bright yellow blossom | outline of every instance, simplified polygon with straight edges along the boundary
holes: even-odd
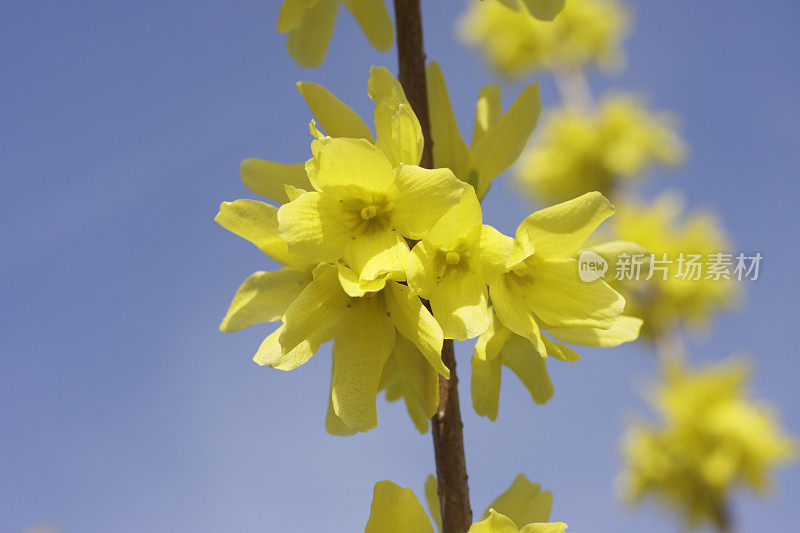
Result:
[[[465,143],[459,131],[453,111],[442,71],[436,62],[431,62],[427,68],[427,83],[430,113],[431,134],[433,145],[434,166],[450,168],[458,178],[472,185],[481,199],[486,194],[493,179],[514,164],[524,149],[537,123],[541,109],[541,102],[537,83],[527,86],[503,115],[500,87],[494,84],[486,85],[480,90],[476,110],[471,148]]]
[[[422,239],[445,212],[458,202],[465,186],[447,169],[427,170],[412,164],[395,166],[379,148],[363,139],[335,138],[326,137],[312,142],[313,157],[306,166],[313,190],[302,194],[279,208],[278,215],[280,236],[286,240],[290,251],[311,261],[338,262],[342,284],[351,296],[361,296],[365,293],[380,290],[386,280],[405,280],[405,264],[409,249],[405,239]],[[410,154],[408,162],[419,156]]]
[[[796,442],[784,434],[772,409],[747,397],[746,386],[749,368],[741,362],[730,362],[707,369],[693,369],[673,364],[666,369],[664,381],[657,388],[652,401],[661,419],[657,424],[639,423],[629,429],[625,443],[624,489],[627,500],[638,502],[649,496],[657,498],[673,508],[690,527],[711,523],[719,527],[724,522],[732,490],[745,485],[760,493],[765,492],[772,469],[796,457]]]
[[[541,486],[530,482],[524,474],[519,474],[510,488],[493,502],[484,514],[480,522],[473,523],[468,533],[564,533],[567,524],[548,522],[552,501],[552,493],[541,490]],[[369,519],[364,533],[383,533],[389,531],[396,533],[434,533],[430,519],[411,489],[405,489],[389,481],[381,481],[375,484]],[[439,504],[435,477],[429,476],[425,488],[427,503],[436,524],[441,531]]]
[[[579,278],[577,254],[589,236],[615,209],[602,194],[594,192],[536,212],[522,221],[510,246],[512,251],[507,259],[505,271],[489,284],[489,294],[498,322],[485,333],[486,337],[478,340],[475,360],[488,363],[502,352],[509,340],[510,332],[526,339],[533,345],[529,354],[544,358],[549,353],[563,360],[576,360],[577,356],[569,349],[550,340],[541,333],[544,329],[555,339],[565,342],[590,346],[612,346],[636,339],[642,321],[622,316],[625,299],[600,278],[586,283]],[[491,389],[480,387],[487,394],[492,394]],[[635,247],[630,242],[624,246]]]
[[[386,7],[385,0],[284,0],[280,8],[277,28],[280,33],[287,33],[287,48],[295,61],[303,67],[318,67],[324,59],[331,37],[341,2],[353,14],[372,45],[380,51],[388,51],[393,43],[393,26]]]
[[[575,108],[565,108],[554,113],[546,120],[539,137],[517,168],[516,176],[521,186],[534,197],[546,203],[562,201],[593,190],[612,196],[626,183],[638,179],[654,164],[676,165],[682,160],[684,150],[680,139],[675,132],[669,115],[649,113],[639,98],[623,95],[613,95],[603,99],[597,110],[587,111]]]
[[[460,22],[460,34],[462,39],[480,50],[489,64],[500,73],[507,76],[522,77],[536,70],[567,70],[585,67],[596,63],[604,67],[611,67],[621,62],[622,54],[620,47],[628,26],[629,15],[623,6],[615,0],[569,0],[559,14],[549,23],[530,16],[527,9],[507,9],[510,2],[518,5],[518,0],[509,0],[501,2],[474,2]]]
[[[469,186],[462,195],[460,203],[453,207],[434,225],[429,234],[415,245],[407,261],[406,269],[408,284],[412,291],[430,302],[432,312],[442,327],[445,338],[464,340],[478,336],[488,328],[491,320],[487,284],[505,270],[506,259],[511,250],[511,241],[489,225],[482,225],[482,214],[476,194]]]
[[[684,215],[683,201],[677,194],[663,193],[651,203],[629,200],[619,200],[619,209],[611,228],[616,238],[635,242],[651,253],[658,264],[649,280],[645,269],[638,279],[613,281],[614,285],[624,294],[629,303],[629,313],[644,320],[646,333],[651,337],[663,335],[681,323],[701,327],[706,326],[715,312],[732,306],[736,301],[739,291],[734,279],[708,279],[707,266],[695,275],[694,269],[686,266],[691,257],[699,258],[697,265],[709,264],[714,253],[731,254],[729,238],[721,227],[719,218],[710,212],[700,210]],[[606,278],[615,276],[613,263]]]
[[[365,321],[386,322],[381,319],[388,311],[387,297],[383,293],[363,299],[353,299],[344,294],[338,284],[336,268],[323,264],[312,274],[316,265],[290,253],[285,242],[278,234],[277,207],[249,199],[223,203],[215,220],[225,228],[250,241],[274,260],[286,266],[278,271],[253,273],[239,288],[220,327],[223,332],[234,332],[258,323],[287,320],[292,326],[284,342],[292,344],[292,330],[309,304],[313,308],[309,313],[322,312],[322,318],[314,324],[320,328],[308,330],[308,338],[284,353],[280,343],[286,326],[281,327],[268,337],[259,349],[254,359],[259,365],[271,365],[284,370],[291,370],[309,359],[321,343],[331,336],[336,337],[337,328],[346,336],[349,327],[359,327],[353,320],[363,315]],[[395,321],[406,321],[400,327],[410,339],[388,332],[384,323],[384,337],[391,336],[392,342],[383,339],[371,344],[365,339],[367,349],[375,349],[379,357],[385,357],[380,368],[372,370],[380,377],[370,398],[357,400],[370,411],[368,404],[380,390],[386,390],[388,401],[404,398],[409,413],[419,431],[426,432],[429,420],[438,405],[438,385],[437,372],[420,352],[419,344],[440,371],[447,372],[439,360],[441,331],[417,298],[411,298],[406,287],[401,286],[392,292],[399,297],[390,299],[405,312],[396,314]],[[370,423],[348,426],[337,413],[331,399],[326,425],[330,433],[343,435],[365,430]],[[340,371],[350,353],[338,356],[336,349],[333,356],[340,359]],[[351,392],[339,385],[336,393],[341,397]],[[380,350],[388,344],[393,344],[387,357]],[[419,332],[407,321],[420,320]],[[363,309],[372,309],[377,316],[368,316]],[[317,309],[309,299],[320,298]],[[348,408],[346,398],[339,410]],[[302,322],[295,334],[302,335]],[[362,313],[347,310],[356,306]]]

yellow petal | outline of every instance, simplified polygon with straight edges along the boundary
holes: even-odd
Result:
[[[381,481],[375,484],[369,518],[365,528],[365,533],[434,533],[429,519],[419,501],[411,490],[400,487],[389,481]]]
[[[483,225],[480,236],[479,245],[479,261],[483,277],[488,281],[492,280],[506,271],[508,261],[514,248],[514,240],[488,225]]]
[[[472,187],[465,186],[458,203],[449,209],[436,223],[424,239],[440,250],[452,250],[463,239],[482,223],[482,211],[477,197]]]
[[[276,271],[266,272],[262,271],[254,273],[239,287],[220,326],[220,330],[224,332],[234,332],[259,323],[280,320],[287,307],[299,294],[311,280],[311,272],[285,268]]]
[[[621,314],[625,304],[624,298],[601,279],[590,282],[582,282],[578,276],[578,262],[574,259],[568,260],[535,262],[531,268],[532,285],[523,293],[528,306],[543,322],[554,327],[588,327],[608,329],[617,321]]]
[[[417,165],[421,158],[423,143],[422,132],[417,118],[407,100],[401,85],[386,68],[373,66],[370,70],[370,77],[368,81],[368,93],[375,103],[375,109],[374,118],[376,130],[377,146],[384,152],[395,167],[401,164]]]
[[[296,199],[305,192],[309,192],[305,189],[303,189],[287,184],[284,186],[285,194],[289,201],[292,201]],[[309,184],[309,189],[311,189],[310,182]]]
[[[313,6],[318,0],[284,0],[280,8],[278,17],[277,28],[280,33],[285,33],[290,30],[299,26],[302,22],[305,16],[306,10]]]
[[[317,192],[309,192],[282,206],[278,211],[279,232],[293,254],[304,257],[307,262],[315,263],[319,261],[335,262],[343,256],[346,247],[352,239],[350,232],[342,220],[339,203],[334,199]]]
[[[451,270],[440,280],[431,293],[429,298],[433,315],[441,326],[445,338],[464,340],[476,337],[488,329],[491,321],[491,316],[488,305],[488,292],[486,284],[480,276],[473,272],[460,270]]]
[[[438,484],[435,477],[432,475],[428,475],[425,484],[425,497],[429,512],[435,523],[438,531],[441,531],[442,527],[440,499],[438,493]]]
[[[501,323],[493,312],[490,323],[490,327],[477,339],[474,355],[479,361],[490,361],[497,357],[513,333]]]
[[[425,240],[418,242],[411,251],[407,258],[406,265],[406,273],[408,285],[414,295],[420,295],[426,299],[433,289],[436,276],[435,263],[436,249]]]
[[[611,347],[638,339],[642,323],[641,319],[629,316],[622,316],[608,329],[587,328],[583,327],[573,328],[548,328],[548,333],[560,341],[576,344],[599,347]]]
[[[310,82],[297,82],[298,89],[317,120],[328,135],[334,137],[362,138],[370,142],[375,141],[369,128],[358,114],[324,87],[318,84]]]
[[[501,323],[513,332],[530,340],[540,354],[546,354],[546,349],[540,333],[539,327],[534,316],[519,293],[511,290],[505,280],[502,278],[489,286],[490,296],[494,310]]]
[[[552,492],[541,490],[541,485],[537,483],[531,483],[525,474],[519,473],[509,488],[490,504],[489,508],[511,519],[518,528],[530,523],[548,522],[553,498]]]
[[[530,239],[535,243],[536,253],[540,258],[565,258],[574,256],[592,232],[615,211],[613,206],[600,192],[590,192],[572,200],[543,209],[532,214],[522,221],[517,230],[516,240]]]
[[[518,529],[512,520],[505,516],[496,512],[492,509],[488,510],[486,518],[479,522],[473,524],[468,531],[468,533],[518,533]]]
[[[290,164],[285,164],[252,158],[244,160],[240,165],[240,173],[243,184],[255,193],[282,204],[289,200],[284,189],[287,185],[306,190],[311,188],[305,169],[304,163]]]
[[[386,276],[370,280],[360,279],[357,273],[352,269],[342,263],[338,263],[337,266],[340,284],[345,292],[352,297],[361,297],[373,292],[377,292],[383,289],[387,280]]]
[[[502,116],[501,88],[495,84],[490,84],[480,88],[476,109],[472,142],[473,147],[477,146],[483,137],[489,130],[495,126]]]
[[[542,338],[546,347],[548,356],[552,356],[560,360],[567,362],[575,362],[580,360],[580,356],[575,351],[568,347],[552,341],[543,335]],[[608,330],[600,330],[604,332]]]
[[[364,432],[377,427],[376,398],[381,374],[384,365],[394,346],[395,340],[395,328],[379,298],[375,297],[351,299],[349,306],[343,313],[334,337],[331,400],[335,414],[349,427]]]
[[[471,151],[462,138],[453,112],[444,77],[438,64],[434,60],[427,66],[427,86],[430,116],[430,133],[433,144],[433,156],[434,166],[438,168],[445,167],[450,168],[459,179],[467,182],[469,173],[472,169],[472,158]]]
[[[424,238],[433,226],[448,210],[459,202],[464,186],[449,169],[425,169],[415,166],[402,165],[395,170],[395,179],[390,195],[394,202],[394,211],[392,220],[395,228],[408,238],[418,240]]]
[[[242,199],[231,202],[223,202],[217,215],[214,220],[228,230],[251,242],[272,259],[284,265],[304,269],[309,262],[288,251],[287,242],[279,235],[278,226],[278,209],[268,204],[253,200]]]
[[[388,277],[395,280],[402,280],[405,276],[405,270],[406,260],[409,253],[408,245],[404,238],[395,231],[378,231],[359,236],[348,243],[344,253],[344,258],[347,263],[358,275],[361,280],[368,281]]]
[[[306,10],[299,25],[288,31],[287,48],[291,56],[299,65],[310,68],[319,66],[324,59],[332,35],[340,0],[318,0]]]
[[[325,425],[326,432],[332,435],[343,436],[348,436],[357,433],[358,431],[347,426],[342,419],[337,416],[333,408],[333,403],[329,394],[328,408],[327,409]]]
[[[381,378],[381,388],[387,388],[387,399],[391,400],[403,397],[408,411],[419,431],[424,434],[430,426],[430,419],[438,408],[439,398],[439,383],[438,376],[413,344],[402,336],[396,336],[394,349],[384,368]]]
[[[541,109],[541,101],[537,83],[526,87],[508,110],[496,124],[481,137],[479,142],[473,147],[473,152],[478,169],[478,173],[480,182],[477,188],[478,196],[482,197],[488,189],[491,180],[507,169],[515,162],[526,146],[529,138],[537,123]]]
[[[441,328],[429,311],[423,305],[419,298],[413,295],[407,286],[392,281],[387,284],[384,293],[388,309],[399,333],[411,341],[434,369],[445,377],[449,379],[449,370],[442,361],[441,356],[443,341],[443,334]]]
[[[480,416],[485,416],[493,421],[497,418],[499,407],[499,399],[501,379],[501,358],[497,357],[487,361],[482,361],[476,355],[471,359],[472,369],[471,381],[470,385],[473,407],[476,413]]]
[[[502,363],[510,368],[521,380],[537,404],[545,404],[553,395],[554,390],[546,369],[544,357],[537,352],[529,340],[515,335],[510,338],[501,352]]]
[[[284,327],[279,340],[281,345],[285,351],[291,350],[302,343],[308,343],[311,352],[316,352],[320,344],[332,337],[342,314],[351,300],[342,289],[339,283],[336,267],[322,265],[315,270],[313,280],[288,307],[283,317]]]
[[[280,370],[288,371],[298,367],[306,362],[314,355],[316,348],[312,348],[311,343],[307,341],[302,342],[288,350],[284,350],[280,342],[280,337],[285,329],[283,325],[272,333],[263,341],[253,359],[258,365],[263,366],[267,365]]]
[[[393,32],[393,25],[385,4],[385,0],[344,0],[345,6],[355,17],[371,44],[380,51],[387,51],[391,48],[394,41]]]
[[[363,139],[337,138],[326,137],[312,142],[311,146],[314,157],[305,164],[310,181],[316,190],[325,192],[339,199],[349,200],[353,198],[359,198],[366,191],[384,191],[393,183],[393,168],[386,156],[371,143]]]
[[[607,262],[608,266],[606,273],[606,278],[612,278],[617,271],[618,258],[621,256],[639,256],[643,258],[649,258],[649,252],[643,247],[635,243],[627,241],[621,241],[611,241],[589,247],[588,249],[598,254]]]
[[[539,20],[548,21],[552,21],[558,13],[560,13],[563,9],[565,4],[565,0],[523,0],[523,1],[532,15]]]

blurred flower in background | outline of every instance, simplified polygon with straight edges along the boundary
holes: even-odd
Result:
[[[597,110],[587,111],[570,107],[553,112],[545,122],[539,137],[518,168],[515,176],[525,191],[547,204],[563,201],[595,189],[606,195],[612,195],[618,187],[616,180],[621,179],[631,182],[640,178],[654,164],[677,165],[683,160],[684,147],[673,126],[672,117],[665,113],[649,112],[640,98],[630,95],[611,95],[604,98]]]
[[[561,12],[550,22],[538,20],[530,15],[527,9],[518,4],[519,9],[509,9],[507,5],[517,0],[506,0],[502,2],[473,2],[461,20],[459,31],[462,40],[479,49],[490,66],[504,76],[521,77],[537,70],[569,70],[597,64],[603,68],[609,69],[620,64],[623,58],[620,46],[628,27],[629,15],[620,3],[606,0],[569,0]]]
[[[284,0],[281,5],[277,26],[278,32],[287,34],[287,49],[294,60],[300,65],[306,67],[316,67],[323,63],[332,34],[341,2],[353,14],[372,46],[381,51],[389,51],[394,41],[393,25],[384,0]]]
[[[676,193],[667,192],[660,195],[652,202],[624,199],[617,200],[617,215],[611,226],[615,239],[635,242],[652,254],[651,272],[644,272],[636,278],[610,281],[625,297],[627,302],[626,313],[644,319],[643,334],[651,338],[658,338],[669,333],[678,325],[689,325],[699,329],[707,326],[715,312],[732,306],[736,301],[739,290],[734,280],[709,274],[709,268],[716,254],[730,255],[729,239],[716,215],[700,209],[686,215],[682,198]],[[619,271],[619,258],[608,258],[613,268]]]
[[[751,369],[743,362],[733,360],[705,369],[696,369],[672,362],[665,368],[663,380],[657,387],[651,401],[660,418],[658,423],[637,423],[630,427],[624,443],[624,470],[622,480],[625,500],[639,502],[650,496],[660,499],[678,512],[688,526],[695,527],[710,523],[723,529],[729,521],[728,500],[731,490],[746,485],[761,495],[768,488],[770,476],[774,468],[793,459],[796,453],[796,442],[783,432],[771,407],[748,398],[746,384]]]

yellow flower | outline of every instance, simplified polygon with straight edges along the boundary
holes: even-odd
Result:
[[[489,329],[479,337],[472,360],[472,396],[475,412],[494,420],[498,413],[501,365],[510,367],[524,383],[536,403],[545,403],[554,393],[544,362],[548,355],[567,362],[577,361],[580,357],[573,350],[546,337],[542,330],[561,342],[600,347],[614,346],[637,339],[642,323],[640,319],[622,315],[625,299],[600,278],[586,283],[579,278],[577,255],[584,242],[600,223],[613,213],[614,208],[601,194],[595,192],[533,213],[519,225],[504,272],[490,282],[489,291],[494,313]],[[640,249],[632,243],[618,243],[622,249]]]
[[[612,0],[570,0],[552,22],[544,22],[530,16],[526,9],[511,10],[500,2],[473,3],[460,22],[460,34],[462,39],[480,50],[492,68],[507,76],[522,77],[536,70],[566,70],[584,67],[596,63],[604,67],[611,67],[621,62],[622,54],[620,46],[628,25],[629,15],[620,3]]]
[[[552,523],[548,522],[553,497],[549,491],[541,491],[541,486],[530,482],[524,474],[519,474],[508,490],[495,500],[484,514],[482,520],[472,525],[468,533],[564,533],[567,525],[563,523]],[[382,533],[390,531],[394,533],[434,533],[430,519],[411,489],[402,488],[390,481],[381,481],[375,484],[369,518],[364,533]],[[436,479],[430,475],[424,487],[428,506],[440,531],[441,525]]]
[[[761,494],[766,488],[771,471],[781,464],[793,459],[796,453],[796,443],[784,434],[772,409],[747,397],[745,385],[750,369],[740,361],[700,370],[673,365],[666,369],[664,381],[657,388],[652,401],[661,419],[657,424],[637,423],[629,429],[624,446],[625,462],[623,479],[626,499],[637,502],[649,496],[658,498],[678,512],[689,526],[699,526],[707,522],[720,526],[728,506],[731,491],[739,486],[748,486]]]
[[[490,226],[482,224],[482,214],[476,194],[469,186],[464,192],[459,203],[448,211],[433,227],[428,235],[414,246],[406,265],[408,284],[414,294],[419,294],[430,302],[432,312],[442,327],[445,338],[464,340],[478,336],[489,327],[491,320],[487,284],[505,270],[506,259],[513,245],[512,241]]]
[[[341,283],[352,296],[361,296],[365,293],[380,290],[386,280],[405,280],[405,264],[409,249],[405,239],[422,239],[445,212],[458,202],[465,186],[447,169],[428,170],[414,165],[394,165],[379,148],[363,139],[335,138],[326,137],[312,142],[313,158],[305,165],[314,190],[302,193],[278,210],[279,233],[286,241],[290,251],[311,261],[339,262]],[[419,159],[413,153],[407,160]]]
[[[343,435],[365,430],[373,423],[374,395],[386,389],[388,401],[404,398],[409,414],[420,432],[427,431],[429,420],[438,405],[438,381],[435,368],[447,372],[440,359],[442,336],[439,327],[421,303],[403,286],[394,287],[388,297],[384,292],[365,298],[351,298],[344,294],[337,280],[338,273],[334,267],[322,264],[314,271],[316,265],[290,253],[285,242],[278,234],[277,208],[251,199],[223,203],[215,220],[228,230],[250,241],[271,258],[286,266],[278,271],[253,273],[239,288],[220,327],[223,332],[234,332],[259,323],[283,320],[284,324],[264,341],[253,359],[260,365],[270,365],[283,370],[290,370],[306,362],[324,341],[331,337],[350,335],[349,330],[375,322],[375,337],[367,338],[354,334],[356,341],[366,343],[359,351],[348,352],[348,339],[339,342],[339,350],[334,349],[334,387],[339,395],[338,411],[330,401],[326,427],[330,433]],[[380,366],[370,370],[366,367],[366,388],[374,384],[375,390],[366,392],[368,399],[357,397],[353,401],[364,402],[367,413],[345,414],[344,420],[365,416],[369,419],[349,426],[336,412],[347,411],[349,398],[364,391],[354,392],[347,387],[347,377],[343,370],[350,357],[362,357],[364,349],[376,349],[377,358],[367,360]],[[391,309],[398,309],[390,332],[384,318]],[[423,349],[434,366],[421,353]],[[283,351],[281,341],[290,349]],[[399,329],[402,335],[395,335],[395,329]]]
[[[380,51],[388,51],[393,43],[393,27],[384,0],[284,0],[280,9],[277,28],[280,33],[287,33],[287,48],[295,61],[303,67],[318,67],[324,59],[331,37],[340,3],[344,3],[345,7],[353,14],[372,45]]]
[[[458,178],[472,185],[481,199],[486,194],[493,179],[512,165],[523,151],[536,125],[541,109],[541,102],[537,83],[527,86],[503,115],[500,87],[493,84],[485,86],[479,91],[471,148],[464,142],[458,128],[452,108],[444,78],[439,65],[432,61],[427,68],[427,83],[430,113],[431,133],[435,166],[450,168]]]
[[[415,165],[420,162],[423,144],[420,124],[405,96],[401,85],[386,68],[372,66],[367,86],[368,92],[375,104],[374,119],[376,136],[357,113],[322,86],[311,82],[300,82],[296,85],[318,123],[329,137],[338,138],[364,139],[381,149],[394,167],[402,163]],[[253,158],[249,158],[242,162],[240,170],[243,183],[254,193],[282,204],[290,200],[287,190],[295,197],[301,192],[312,189],[304,163],[285,164]],[[312,121],[312,132],[316,138],[322,137]]]
[[[521,0],[524,7],[532,16],[540,20],[550,21],[559,13],[564,9],[565,0]],[[514,11],[521,11],[521,6],[518,0],[496,0]]]
[[[396,379],[404,379],[408,388],[401,386],[399,396],[414,395],[409,410],[419,427],[422,412],[428,419],[439,404],[435,371],[449,378],[449,371],[441,361],[442,335],[441,328],[419,299],[411,294],[407,286],[390,281],[379,291],[355,297],[343,291],[336,266],[322,263],[314,270],[313,279],[287,307],[282,318],[283,324],[265,339],[254,358],[257,363],[288,371],[306,363],[326,340],[333,339],[333,366],[330,403],[326,427],[330,433],[345,434],[373,429],[377,424],[375,399],[379,389],[386,389],[398,392]]]
[[[706,325],[717,310],[732,307],[739,292],[735,280],[708,278],[708,269],[694,271],[693,267],[686,266],[695,258],[699,258],[697,265],[708,264],[715,253],[731,254],[729,241],[716,216],[712,212],[698,210],[687,215],[683,213],[683,202],[677,194],[663,193],[651,203],[628,200],[620,201],[618,213],[611,227],[616,238],[637,243],[653,255],[658,265],[654,264],[652,277],[648,281],[645,269],[639,279],[613,281],[614,285],[624,294],[630,305],[629,313],[643,319],[648,336],[660,336],[682,322],[699,328]],[[608,257],[610,264],[609,273],[615,272],[614,258]]]
[[[631,96],[615,95],[604,98],[598,109],[590,112],[568,107],[552,114],[545,123],[541,135],[524,158],[517,170],[516,176],[521,186],[534,197],[546,203],[562,201],[595,189],[607,195],[614,195],[626,183],[638,179],[655,163],[675,165],[682,161],[684,151],[680,139],[672,128],[670,117],[665,114],[653,114],[646,109],[640,100]]]

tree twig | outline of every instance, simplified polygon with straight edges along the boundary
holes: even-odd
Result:
[[[438,409],[431,420],[443,533],[464,533],[470,528],[472,521],[463,437],[463,427],[460,411],[453,341],[445,339],[442,352],[443,363],[450,369],[450,381],[439,377],[440,397]],[[424,139],[424,147],[421,166],[433,169],[432,144],[428,108],[422,23],[419,0],[394,0],[399,66],[399,78],[408,100],[420,123]]]

